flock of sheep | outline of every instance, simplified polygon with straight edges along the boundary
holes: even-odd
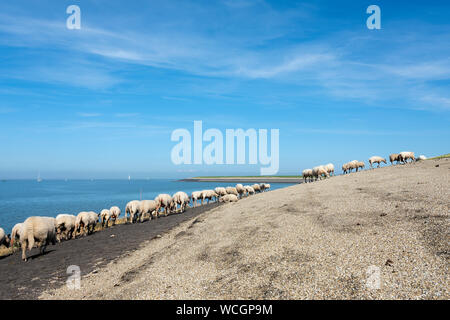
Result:
[[[121,213],[120,207],[114,206],[109,209],[102,210],[99,215],[95,212],[81,212],[76,216],[68,214],[60,214],[56,218],[46,217],[31,217],[13,227],[11,235],[7,235],[4,230],[0,227],[0,245],[11,246],[18,240],[22,249],[22,260],[27,261],[26,249],[31,250],[36,244],[42,254],[48,244],[76,238],[76,236],[92,234],[100,219],[101,228],[109,228],[110,221],[114,226]],[[178,192],[171,196],[167,194],[160,194],[153,200],[135,200],[128,203],[125,208],[125,221],[132,223],[145,221],[146,215],[150,221],[154,217],[159,218],[162,210],[166,216],[173,212],[183,213],[192,201],[193,207],[197,206],[199,200],[203,206],[204,201],[237,202],[239,198],[270,190],[270,184],[263,183],[250,186],[238,184],[234,187],[218,187],[213,190],[194,191],[190,196],[184,192]],[[304,182],[310,182],[329,177],[335,173],[335,166],[331,164],[323,165],[302,171]],[[413,152],[402,152],[398,154],[391,154],[389,158],[391,163],[407,163],[409,159],[411,161],[426,160],[425,155],[416,159]],[[354,160],[343,165],[342,170],[344,174],[351,173],[353,169],[357,172],[365,168],[365,162]],[[375,164],[388,163],[386,159],[378,156],[374,156],[369,159],[370,168]]]
[[[56,218],[46,217],[31,217],[13,227],[11,234],[7,235],[4,230],[0,227],[0,246],[3,245],[7,247],[14,246],[14,242],[18,240],[22,249],[22,259],[27,262],[26,249],[30,250],[36,245],[40,250],[40,254],[44,253],[46,246],[51,243],[53,245],[60,241],[74,239],[78,236],[84,236],[92,234],[100,219],[101,228],[109,228],[110,221],[114,226],[121,213],[120,207],[114,206],[109,209],[104,209],[98,214],[95,212],[80,212],[77,216],[68,214],[60,214]],[[166,217],[172,212],[183,213],[190,204],[191,200],[195,208],[200,200],[202,206],[206,200],[207,204],[211,201],[226,202],[236,202],[243,197],[270,190],[270,184],[263,183],[250,186],[245,186],[238,184],[234,187],[218,187],[213,190],[193,191],[190,197],[183,191],[175,193],[172,197],[168,194],[160,194],[153,200],[135,200],[128,203],[125,208],[125,221],[132,223],[139,221],[143,223],[148,215],[148,220],[154,218],[159,218],[162,209]]]
[[[334,165],[330,163],[331,164],[317,166],[312,169],[305,169],[302,174],[305,183],[320,180],[329,177],[334,174]],[[413,161],[426,160],[426,157],[422,155],[416,159],[414,152],[402,152],[398,154],[391,154],[389,158],[392,165],[395,161],[397,164],[402,163],[406,163],[410,160]],[[351,173],[353,169],[357,172],[365,168],[365,163],[362,161],[354,160],[349,162],[342,165],[342,170],[344,174]],[[378,164],[378,168],[383,163],[387,164],[387,160],[379,156],[374,156],[369,159],[370,166],[372,169],[374,164]]]

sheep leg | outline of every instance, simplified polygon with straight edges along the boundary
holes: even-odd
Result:
[[[22,250],[22,259],[23,261],[27,261],[26,253],[26,249],[28,246],[28,242],[26,239],[22,244],[21,242]]]

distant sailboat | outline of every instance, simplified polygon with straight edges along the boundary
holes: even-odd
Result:
[[[42,182],[42,179],[40,175],[40,172],[38,172],[37,182],[39,183]]]
[[[128,178],[129,182],[131,180],[131,176],[129,174]]]

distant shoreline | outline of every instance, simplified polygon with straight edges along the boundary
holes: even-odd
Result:
[[[178,180],[184,182],[245,182],[247,183],[253,182],[281,183],[295,183],[293,184],[303,183],[302,177],[192,177],[194,178],[189,178]]]

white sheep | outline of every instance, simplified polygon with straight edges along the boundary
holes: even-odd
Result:
[[[140,213],[140,201],[138,200],[135,200],[128,202],[125,209],[125,218],[128,223],[128,212],[130,215],[130,223],[133,223],[139,219]]]
[[[379,168],[382,162],[386,164],[387,164],[387,163],[386,159],[383,158],[379,156],[374,156],[369,159],[369,161],[370,167],[373,168],[373,164],[376,163],[378,164],[378,168]]]
[[[237,196],[239,196],[239,194],[235,187],[228,187],[226,188],[227,194],[233,194]]]
[[[254,190],[255,192],[256,193],[261,192],[261,189],[259,184],[255,184],[251,186]]]
[[[140,203],[140,211],[141,223],[145,218],[145,217],[148,213],[149,217],[150,221],[155,214],[156,216],[157,202],[154,200],[142,200]]]
[[[225,188],[223,187],[217,187],[213,190],[218,194],[219,197],[222,196],[226,195],[227,193]]]
[[[68,214],[61,214],[56,217],[56,225],[57,239],[59,243],[62,239],[67,240],[72,238],[75,228],[76,220],[76,216]]]
[[[191,193],[191,199],[193,203],[193,206],[196,207],[198,203],[198,200],[201,199],[202,199],[202,191],[195,191]]]
[[[185,212],[187,205],[189,208],[190,199],[188,195],[184,192],[180,191],[180,192],[175,193],[172,198],[172,203],[171,210],[175,210],[176,213],[177,209],[177,206],[180,205],[180,207],[181,213]]]
[[[223,203],[232,202],[238,202],[238,197],[234,194],[228,194],[224,196],[222,196],[219,200],[219,202],[225,202]]]
[[[399,155],[399,161],[402,163],[407,163],[409,159],[412,162],[416,161],[415,160],[415,156],[414,152],[401,152]]]
[[[99,218],[99,214],[93,211],[89,211],[91,212],[88,212],[90,216],[92,222],[94,226],[95,227],[98,222]]]
[[[266,183],[264,184],[265,186],[265,190],[269,191],[271,187],[271,185]]]
[[[321,166],[314,167],[313,170],[313,177],[314,177],[316,181],[322,179],[323,176],[325,176],[325,178],[329,177],[329,175],[327,171],[323,165],[319,165]]]
[[[246,191],[246,190],[242,184],[237,184],[235,188],[238,193],[240,198],[241,198],[245,195]]]
[[[31,250],[35,244],[40,248],[40,252],[42,255],[45,251],[47,245],[51,243],[51,244],[55,245],[57,240],[56,237],[56,219],[47,217],[31,217],[26,219],[22,227],[20,238],[20,242],[22,249],[22,260],[27,261],[26,253],[26,249]]]
[[[100,213],[100,220],[102,228],[104,228],[106,225],[106,229],[109,225],[109,221],[111,218],[111,213],[109,209],[103,209]]]
[[[346,163],[342,165],[342,170],[344,175],[345,174],[349,173],[350,168],[349,167],[349,163]]]
[[[111,219],[113,222],[113,226],[114,226],[119,217],[121,213],[121,212],[120,208],[116,206],[112,206],[109,210],[111,215]]]
[[[4,245],[5,247],[9,247],[11,241],[10,240],[8,236],[5,232],[3,228],[0,228],[0,246]]]
[[[304,180],[304,183],[311,182],[312,182],[313,174],[313,170],[311,169],[305,169],[304,171],[303,169],[302,176]]]
[[[77,215],[75,225],[75,230],[73,236],[74,238],[77,232],[84,235],[88,235],[92,233],[93,232],[98,219],[98,215],[94,212],[81,212]]]
[[[358,161],[356,165],[357,168],[357,172],[360,168],[362,171],[365,167],[365,163],[362,161]]]
[[[245,186],[246,191],[248,195],[254,195],[255,193],[255,189],[254,191],[253,187],[246,185],[248,186]]]
[[[208,205],[210,201],[213,201],[218,198],[218,194],[213,190],[203,190],[202,193],[202,205],[204,201],[207,200]]]
[[[166,194],[159,194],[155,199],[155,200],[157,204],[156,213],[156,215],[159,219],[159,211],[162,207],[164,210],[165,216],[168,216],[170,213],[170,208],[172,200],[172,198],[170,195]]]
[[[422,161],[427,160],[427,157],[423,155],[421,155],[415,160],[418,161]]]
[[[334,175],[335,169],[334,165],[331,163],[328,164],[324,166],[324,167],[330,176],[333,175]]]
[[[354,168],[357,173],[359,168],[358,165],[359,161],[358,160],[354,160],[348,163],[348,168],[350,172],[351,173]]]
[[[399,162],[399,156],[401,155],[397,154],[390,154],[389,158],[390,160],[391,166],[395,160],[396,164],[400,163]]]
[[[20,239],[20,235],[23,224],[24,223],[18,223],[12,228],[11,237],[11,246],[13,246],[15,241]]]

